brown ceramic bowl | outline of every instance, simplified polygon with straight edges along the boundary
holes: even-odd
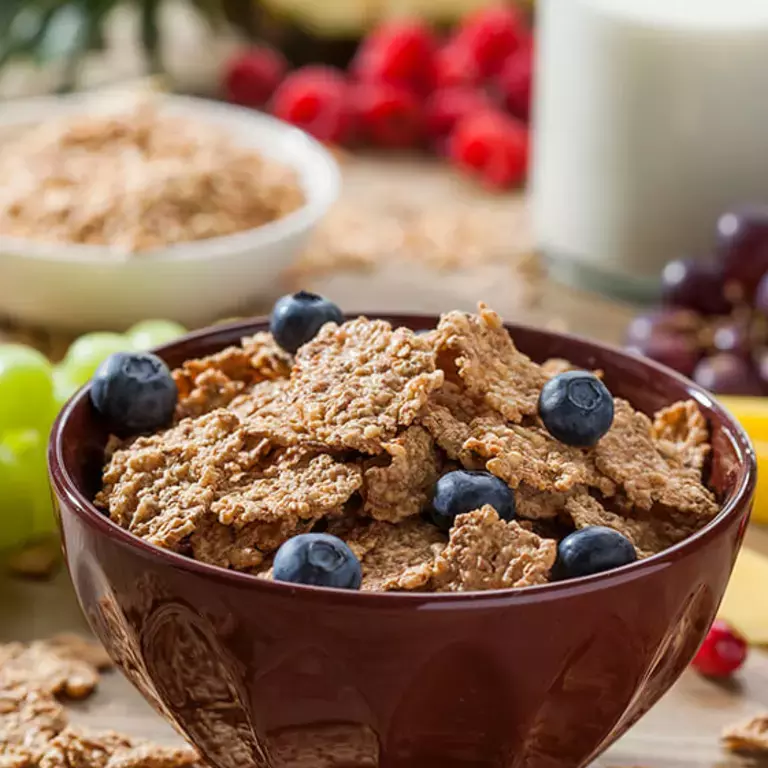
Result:
[[[603,369],[609,389],[648,413],[681,398],[696,398],[711,424],[714,449],[709,481],[724,502],[721,514],[697,535],[658,555],[603,575],[519,590],[460,594],[370,594],[273,583],[209,566],[151,546],[116,526],[93,507],[107,433],[90,405],[85,389],[63,411],[54,429],[49,460],[68,566],[80,601],[90,623],[119,666],[149,701],[198,747],[214,768],[268,767],[343,768],[518,768],[579,767],[587,764],[643,715],[685,670],[714,617],[729,578],[751,508],[756,474],[754,454],[747,437],[731,417],[700,388],[663,367],[598,344],[546,331],[509,326],[517,345],[534,358],[565,357],[584,367]],[[262,320],[201,331],[162,349],[161,353],[171,365],[215,351],[265,327]],[[388,317],[416,329],[434,327],[436,317]]]

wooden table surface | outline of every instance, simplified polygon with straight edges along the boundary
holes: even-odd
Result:
[[[488,234],[496,241],[494,258],[457,254],[461,268],[435,269],[414,258],[402,259],[395,253],[376,253],[375,264],[364,271],[312,271],[294,279],[294,283],[326,293],[348,310],[385,310],[437,312],[454,308],[472,309],[481,298],[510,319],[559,328],[617,343],[633,308],[551,283],[530,267],[530,242],[524,201],[518,197],[491,198],[464,184],[440,166],[421,163],[347,159],[344,164],[346,181],[343,206],[354,206],[361,200],[369,217],[381,208],[428,210],[449,219],[479,212],[489,217]],[[768,707],[768,655],[755,649],[736,686],[724,688],[688,672],[674,689],[634,728],[594,765],[657,768],[735,768],[745,763],[720,751],[718,740],[721,728]],[[6,578],[0,580],[0,640],[31,639],[59,631],[86,628],[65,573],[61,572],[53,581],[42,583]],[[106,676],[97,695],[76,709],[74,719],[94,726],[120,729],[138,736],[173,740],[174,734],[117,673]],[[66,336],[39,330],[5,327],[0,335],[28,340],[58,354],[66,343]],[[768,553],[768,532],[753,529],[748,536],[753,545]]]

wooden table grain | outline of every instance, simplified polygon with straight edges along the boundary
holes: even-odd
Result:
[[[508,239],[508,252],[491,263],[441,271],[417,263],[386,259],[374,270],[317,274],[304,278],[303,286],[325,293],[349,310],[438,312],[454,308],[472,309],[481,298],[509,319],[558,328],[616,343],[634,308],[555,284],[531,272],[524,264],[531,242],[523,198],[516,196],[490,198],[464,183],[443,168],[410,160],[347,159],[344,163],[345,181],[344,201],[363,200],[370,206],[397,204],[451,211],[459,205],[491,211],[503,236]],[[746,763],[721,751],[717,740],[723,726],[768,708],[768,654],[753,649],[746,668],[733,686],[722,686],[688,672],[661,702],[594,765],[600,768],[641,766],[645,768],[736,768]],[[65,573],[61,572],[50,582],[33,582],[4,577],[0,581],[0,641],[32,639],[65,630],[88,631]],[[95,727],[120,729],[137,736],[173,741],[177,737],[118,673],[107,674],[95,696],[73,709],[73,720]],[[46,329],[23,329],[6,325],[0,336],[27,340],[60,355],[68,338]],[[749,543],[768,553],[768,532],[757,529],[749,531]]]

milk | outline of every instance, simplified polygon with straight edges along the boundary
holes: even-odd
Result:
[[[547,257],[554,275],[601,290],[637,297],[652,295],[663,263],[675,257],[701,254],[711,248],[716,219],[723,210],[740,201],[768,201],[768,0],[539,0],[532,179],[534,229],[538,246]]]

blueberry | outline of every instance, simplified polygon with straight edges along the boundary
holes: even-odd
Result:
[[[481,471],[457,470],[445,474],[437,480],[432,501],[432,518],[435,525],[443,530],[449,530],[457,516],[480,508],[486,504],[492,505],[497,512],[500,518],[509,521],[515,517],[515,502],[514,493],[505,482],[490,473]]]
[[[599,526],[591,526],[571,533],[559,543],[557,559],[555,566],[555,574],[558,579],[576,578],[609,570],[634,562],[637,558],[634,546],[623,534],[610,528]]]
[[[275,580],[302,584],[349,589],[359,589],[362,578],[361,564],[352,551],[344,541],[332,535],[321,533],[308,533],[295,536],[284,543],[278,550],[274,558],[273,573]]]
[[[93,377],[90,393],[91,400],[97,411],[109,421],[111,427],[118,433],[125,435],[154,431],[168,425],[172,419],[177,402],[178,392],[168,366],[156,355],[149,353],[133,353],[121,352],[110,355],[99,367]]]
[[[610,392],[599,378],[587,371],[569,371],[553,377],[546,382],[541,391],[538,404],[539,415],[544,425],[551,435],[561,442],[572,446],[585,447],[593,447],[610,428],[614,418],[614,403]]]
[[[289,353],[295,353],[302,345],[311,340],[325,323],[330,322],[341,324],[344,319],[339,307],[323,297],[303,291],[294,294],[284,296],[275,303],[270,319],[270,330],[277,344]]]

